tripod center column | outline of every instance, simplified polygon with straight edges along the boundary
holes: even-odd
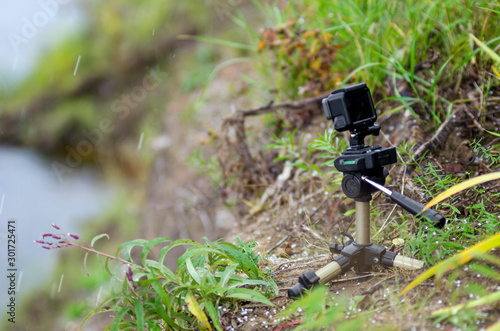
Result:
[[[356,243],[363,245],[367,245],[370,244],[370,202],[362,202],[356,201],[356,206],[355,204],[356,210]]]

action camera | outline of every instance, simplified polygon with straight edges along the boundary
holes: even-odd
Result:
[[[377,118],[370,91],[365,82],[355,85],[337,90],[333,92],[326,98],[322,99],[323,109],[328,120],[333,120],[335,130],[340,132],[348,130],[353,131],[363,130],[373,125]]]

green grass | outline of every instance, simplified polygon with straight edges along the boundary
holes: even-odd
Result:
[[[333,61],[325,64],[329,66],[330,82],[325,84],[323,93],[352,81],[365,81],[372,90],[377,91],[379,101],[385,98],[393,107],[417,104],[426,110],[423,114],[413,113],[415,117],[428,116],[436,127],[447,116],[457,94],[461,82],[468,80],[472,71],[490,71],[490,58],[484,55],[475,44],[472,35],[494,50],[500,43],[498,24],[493,24],[498,18],[497,6],[487,1],[411,1],[403,3],[395,0],[375,1],[334,1],[304,0],[294,2],[279,8],[273,3],[253,2],[266,18],[266,27],[279,34],[283,29],[288,31],[287,37],[280,37],[282,47],[266,50],[253,57],[256,68],[261,72],[259,89],[277,92],[277,101],[285,97],[302,98],[298,93],[312,78],[308,75],[315,62],[304,56],[293,40],[301,41],[314,52],[314,47],[303,32],[319,29],[320,33],[330,33],[334,38],[327,44],[336,44],[338,48]],[[396,88],[382,89],[386,81],[392,81],[394,87],[397,80],[407,81],[413,97],[401,96]],[[255,32],[248,28],[249,24],[240,15],[237,22],[248,35],[248,46],[255,47]],[[484,94],[490,88],[499,84],[486,75],[480,88]],[[431,59],[435,55],[439,58],[418,74],[414,70],[416,65]],[[288,22],[295,23],[291,28]]]

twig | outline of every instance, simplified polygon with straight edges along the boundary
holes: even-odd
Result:
[[[455,127],[455,121],[460,118],[464,110],[464,106],[459,107],[453,111],[452,115],[443,122],[433,137],[421,146],[418,149],[414,155],[415,161],[420,162],[427,153],[432,153],[435,149],[444,144]],[[412,172],[416,166],[412,165],[408,167],[408,174]]]
[[[261,114],[275,111],[279,109],[285,108],[292,109],[301,109],[312,104],[319,103],[324,98],[330,94],[324,94],[316,97],[313,97],[298,101],[285,102],[277,104],[274,104],[274,101],[270,101],[267,105],[256,108],[245,110],[237,110],[237,114],[238,113],[245,117],[249,116],[253,116]]]
[[[253,116],[276,111],[277,110],[282,108],[295,109],[301,109],[311,105],[320,103],[323,98],[328,95],[320,95],[320,96],[309,98],[303,100],[286,102],[274,104],[274,100],[263,106],[251,109],[243,110],[237,110],[233,113],[225,117],[222,124],[223,139],[227,145],[231,145],[229,141],[229,136],[228,127],[233,126],[235,131],[236,141],[236,151],[239,155],[243,163],[248,175],[253,183],[260,183],[259,177],[257,176],[258,170],[255,165],[255,161],[249,149],[245,135],[245,118],[249,116]],[[223,166],[227,160],[220,154],[218,159]],[[226,169],[224,165],[222,169]],[[223,174],[227,174],[225,170]]]
[[[361,279],[366,278],[374,277],[381,273],[371,273],[369,274],[363,275],[355,277],[348,278],[335,280],[333,281],[328,282],[332,284],[336,283],[339,283],[348,281]]]
[[[485,130],[482,126],[476,119],[476,117],[465,107],[464,107],[467,114],[471,119],[478,129],[482,132],[486,131]]]
[[[270,249],[265,253],[268,254],[269,254],[277,248],[286,240],[290,237],[290,234],[288,234],[283,238]]]

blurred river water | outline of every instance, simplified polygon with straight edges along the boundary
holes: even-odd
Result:
[[[111,187],[103,183],[93,170],[85,168],[75,172],[75,176],[68,176],[62,181],[58,179],[51,166],[50,162],[32,151],[20,148],[0,147],[0,251],[4,252],[0,258],[0,270],[7,271],[7,238],[8,230],[7,225],[9,220],[15,220],[16,232],[16,265],[18,270],[17,285],[17,299],[21,299],[32,290],[41,286],[50,286],[47,282],[51,275],[59,254],[56,250],[44,250],[33,240],[40,240],[43,233],[58,233],[51,225],[53,223],[61,227],[64,232],[79,233],[83,223],[103,213],[112,201],[113,191]],[[6,289],[8,280],[4,277],[0,277],[0,289]],[[5,305],[1,304],[0,312],[5,312]]]
[[[54,285],[48,283],[59,254],[54,251],[45,250],[33,241],[41,238],[41,233],[55,233],[52,223],[58,224],[65,232],[78,233],[83,223],[102,214],[113,199],[113,189],[103,182],[93,170],[84,168],[75,169],[74,175],[65,177],[63,181],[59,180],[53,171],[50,160],[45,159],[35,151],[25,149],[2,146],[0,141],[0,253],[0,268],[3,272],[0,278],[0,289],[4,292],[8,287],[8,280],[4,274],[7,269],[7,250],[8,220],[15,220],[16,230],[16,265],[18,272],[16,283],[16,295],[19,305],[29,292],[38,287]],[[35,69],[42,54],[64,38],[85,26],[85,17],[79,9],[77,0],[20,0],[0,3],[0,89],[6,91],[14,89]],[[0,306],[1,317],[5,315],[6,305],[3,299]],[[2,291],[1,297],[8,297]]]

